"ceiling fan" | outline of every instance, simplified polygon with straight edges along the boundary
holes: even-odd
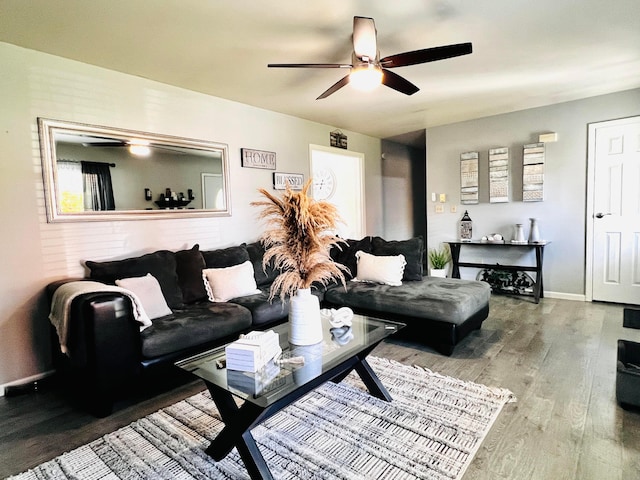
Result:
[[[143,156],[150,155],[150,149],[155,149],[169,151],[176,154],[183,155],[187,153],[182,148],[148,142],[148,141],[139,139],[121,140],[113,138],[91,137],[83,137],[88,139],[81,142],[82,146],[87,147],[97,147],[101,148],[116,147],[125,147],[129,149],[131,153]]]
[[[392,55],[380,59],[377,45],[374,18],[355,16],[353,24],[353,51],[351,64],[332,64],[328,63],[308,64],[267,64],[272,68],[347,68],[351,70],[349,74],[341,79],[320,95],[317,100],[328,97],[344,86],[350,83],[363,89],[370,89],[381,83],[391,88],[407,95],[412,95],[420,89],[412,83],[388,69],[430,62],[468,54],[472,53],[472,43],[463,43],[429,48]]]

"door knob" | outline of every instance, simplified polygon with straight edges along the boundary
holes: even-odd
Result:
[[[595,217],[599,219],[605,217],[603,216],[612,215],[611,213],[602,213],[600,212],[596,214]]]

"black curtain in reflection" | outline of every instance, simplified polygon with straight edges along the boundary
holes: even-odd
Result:
[[[95,211],[115,210],[115,204],[109,163],[81,161],[85,193],[85,208]]]

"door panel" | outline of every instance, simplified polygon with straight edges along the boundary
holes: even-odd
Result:
[[[640,304],[640,117],[594,125],[590,130],[591,139],[590,148],[594,148],[593,203],[593,249],[592,291],[594,300],[633,304]]]
[[[323,189],[320,199],[332,203],[337,207],[343,222],[338,225],[337,234],[344,238],[360,239],[365,235],[364,172],[364,154],[343,149],[310,145],[311,174],[314,180],[322,178],[322,183],[330,180],[331,186],[327,191]]]

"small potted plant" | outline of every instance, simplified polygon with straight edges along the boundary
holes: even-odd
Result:
[[[431,265],[430,275],[436,277],[446,278],[447,268],[446,270],[446,265],[450,262],[451,258],[449,251],[446,247],[443,247],[439,249],[433,249],[429,250],[428,255],[429,260]]]

